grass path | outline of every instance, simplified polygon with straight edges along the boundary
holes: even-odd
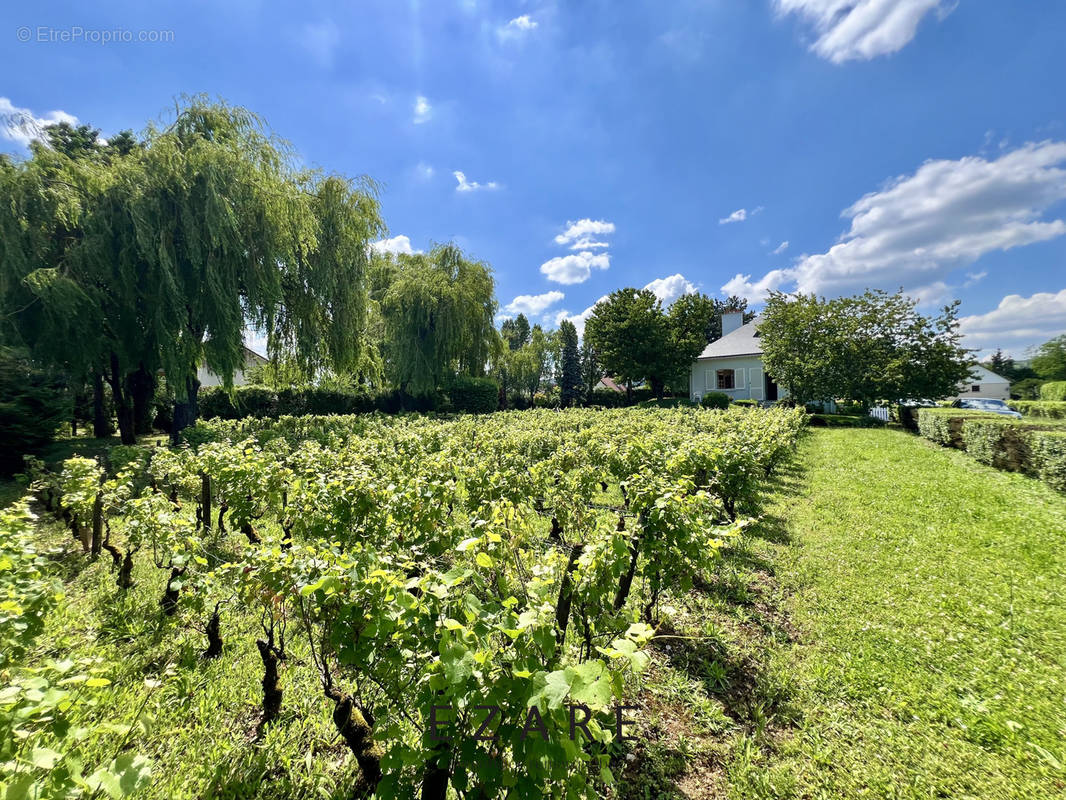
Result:
[[[768,520],[788,533],[789,544],[768,544],[797,636],[786,652],[798,721],[764,763],[766,781],[732,786],[731,795],[754,796],[928,798],[1039,798],[1066,796],[1066,498],[1031,479],[986,468],[959,452],[941,449],[898,430],[814,430],[800,447],[800,484],[778,494],[767,509]]]

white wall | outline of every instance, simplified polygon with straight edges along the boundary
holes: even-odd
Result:
[[[960,392],[951,399],[967,399],[984,398],[1009,400],[1009,383],[1004,381],[974,381],[960,385]],[[978,387],[978,391],[973,391],[974,386]]]
[[[697,360],[693,365],[690,376],[690,399],[696,402],[705,394],[712,391],[721,391],[735,400],[744,399],[765,400],[765,386],[761,358],[755,357],[724,358]],[[734,369],[735,389],[719,389],[716,385],[716,374],[718,369]],[[779,399],[787,394],[783,387],[778,386]]]

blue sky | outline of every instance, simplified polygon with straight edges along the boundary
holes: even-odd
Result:
[[[542,2],[459,0],[270,3],[8,3],[1,12],[0,115],[48,120],[73,117],[110,133],[164,117],[180,93],[205,92],[258,111],[310,164],[378,180],[391,249],[422,249],[450,240],[494,266],[502,315],[522,311],[552,327],[563,314],[579,322],[596,300],[621,286],[651,286],[667,301],[690,289],[760,298],[770,289],[841,293],[903,286],[929,306],[959,297],[969,345],[983,350],[1000,346],[1014,353],[1066,330],[1066,52],[1066,4],[1053,0],[1007,3],[985,0],[723,0]],[[3,128],[0,150],[24,154],[25,132]]]

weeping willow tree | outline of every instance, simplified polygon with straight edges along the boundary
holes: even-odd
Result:
[[[479,376],[483,374],[497,337],[493,324],[496,305],[492,272],[486,264],[465,258],[455,245],[441,245],[426,254],[375,257],[385,262],[376,267],[383,327],[382,349],[385,372],[390,381],[405,394],[417,394],[435,390],[448,378],[460,374]]]
[[[92,128],[61,125],[45,129],[46,139],[32,142],[30,158],[19,160],[0,159],[0,271],[0,338],[27,349],[37,361],[60,369],[73,380],[93,382],[97,436],[107,429],[107,420],[102,417],[103,378],[111,376],[112,354],[124,364],[152,362],[152,343],[143,336],[137,324],[137,308],[129,303],[123,287],[114,285],[106,274],[80,258],[90,216],[126,164],[136,157],[137,143],[127,132],[104,144]],[[118,406],[120,419],[132,425],[135,416],[132,406]],[[133,373],[119,376],[124,386],[137,383]],[[149,373],[141,367],[139,377]]]

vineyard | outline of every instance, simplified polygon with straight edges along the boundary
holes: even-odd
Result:
[[[342,416],[208,421],[190,429],[181,448],[117,447],[103,461],[73,457],[52,472],[31,462],[32,495],[3,512],[0,569],[0,782],[7,798],[152,795],[153,758],[140,746],[153,735],[145,707],[159,687],[200,663],[240,663],[246,692],[231,709],[198,709],[201,714],[234,714],[255,703],[248,740],[259,741],[326,709],[349,769],[339,796],[513,798],[610,796],[626,752],[632,705],[668,602],[714,574],[723,551],[750,520],[768,478],[793,453],[806,416],[799,410],[630,409],[522,412],[438,420],[421,417]],[[114,686],[106,656],[68,658],[75,637],[104,643],[141,644],[152,657],[142,686]],[[79,608],[84,599],[63,592],[71,576],[95,561],[111,610]],[[144,703],[119,719],[108,717],[108,693],[121,690]],[[60,607],[75,611],[81,630],[41,634]],[[216,766],[213,786],[189,784],[187,796],[224,795],[225,763]],[[41,530],[61,528],[67,557],[59,559]],[[146,604],[129,601],[145,584],[161,587]],[[307,770],[327,754],[306,752]]]

